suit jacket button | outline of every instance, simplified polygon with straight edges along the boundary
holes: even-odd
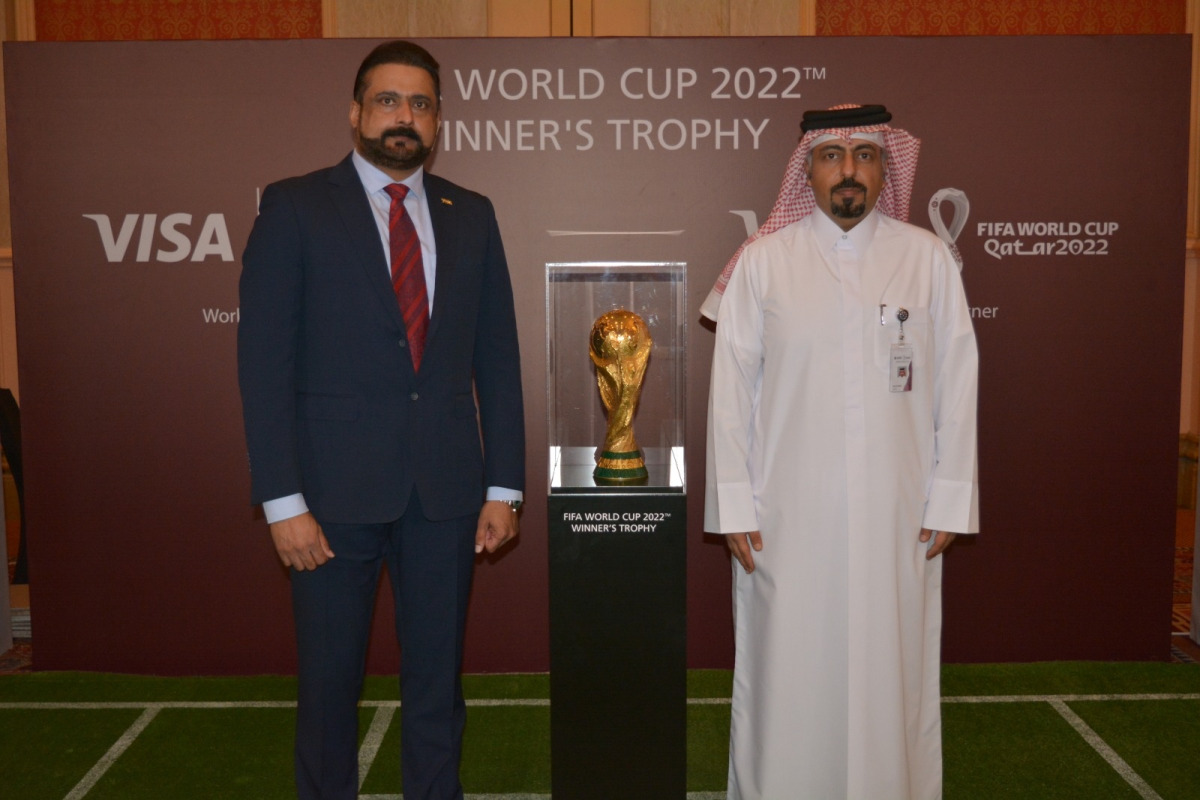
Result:
[[[413,401],[417,401],[420,395],[416,392],[412,392],[410,395],[410,399]]]
[[[398,345],[402,348],[406,348],[407,346],[407,342],[403,339],[398,341]]]

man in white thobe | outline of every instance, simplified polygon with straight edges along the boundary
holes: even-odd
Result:
[[[892,117],[881,105],[806,112],[802,138],[772,216],[735,256],[703,309],[717,320],[709,409],[705,530],[723,534],[734,557],[735,662],[728,800],[922,800],[941,797],[940,653],[942,553],[957,534],[978,531],[976,448],[977,349],[956,259],[936,235],[905,223],[920,141],[886,124]]]

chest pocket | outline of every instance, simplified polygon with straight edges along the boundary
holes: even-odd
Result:
[[[903,322],[904,343],[912,346],[914,372],[932,364],[933,345],[932,332],[932,321],[928,308],[893,305],[889,304],[884,313],[882,326],[877,315],[874,320],[874,342],[876,367],[886,373],[890,370],[891,348],[893,344],[899,344],[901,327],[896,315],[900,308],[905,308],[910,316]]]

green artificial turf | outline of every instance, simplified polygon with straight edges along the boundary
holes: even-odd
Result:
[[[265,706],[226,708],[163,707],[88,793],[87,800],[229,799],[268,800],[291,797],[295,680],[289,677],[213,678],[165,678],[82,673],[37,673],[0,676],[0,703],[162,703],[267,701]],[[943,670],[943,723],[946,800],[1137,798],[1138,794],[1042,696],[1200,694],[1200,666],[1175,664],[1065,662],[1016,665],[946,665]],[[550,790],[550,716],[548,675],[465,675],[464,693],[470,702],[461,773],[469,794],[547,794]],[[62,799],[146,710],[142,708],[0,708],[0,797]],[[1200,797],[1200,699],[1067,700],[1067,704],[1165,800]],[[687,785],[689,792],[722,792],[726,780],[732,675],[727,670],[694,670],[688,676],[689,703]],[[393,717],[362,787],[365,794],[393,795],[401,791],[399,768],[400,709],[388,708]],[[360,710],[360,738],[365,736],[381,706],[398,700],[395,676],[368,677]],[[507,700],[533,700],[532,704],[492,705]],[[957,702],[966,697],[984,698],[990,702]]]
[[[687,791],[712,791],[724,788],[727,780],[730,715],[730,706],[726,704],[715,705],[689,705],[687,717],[688,722]]]
[[[294,727],[294,712],[290,709],[266,708],[238,708],[234,709],[164,709],[87,795],[87,800],[127,800],[144,796],[147,787],[154,787],[155,794],[162,798],[210,798],[214,800],[230,800],[246,798],[287,800],[295,795],[290,780],[281,781],[279,777],[292,775],[292,734]]]
[[[133,709],[94,711],[67,709],[38,710],[16,709],[0,709],[0,795],[25,800],[61,800],[136,719],[142,711]],[[0,677],[0,686],[6,681]]]
[[[687,678],[687,694],[689,698],[728,698],[732,697],[733,679],[733,674],[731,670],[689,670]]]
[[[1164,798],[1200,798],[1200,760],[1197,749],[1200,744],[1200,700],[1173,700],[1167,701],[1071,702],[1070,707],[1144,779]]]
[[[1200,666],[1162,662],[1042,662],[1027,664],[994,664],[944,665],[942,671],[942,696],[1081,694],[1159,693],[1200,693]]]
[[[994,704],[948,704],[943,707],[943,738],[945,798],[969,798],[973,800],[1011,800],[1015,798],[1077,798],[1091,800],[1126,798],[1136,800],[1139,796],[1071,727],[1050,705],[1043,703],[1000,703]]]
[[[0,702],[143,702],[294,701],[296,694],[296,678],[285,676],[214,677],[163,677],[80,672],[36,672],[0,675]]]
[[[460,775],[466,793],[548,793],[550,789],[550,739],[549,706],[470,707],[463,745],[463,757]],[[362,792],[368,794],[394,794],[402,790],[399,761],[401,710],[397,712],[379,749],[379,754],[363,783]]]

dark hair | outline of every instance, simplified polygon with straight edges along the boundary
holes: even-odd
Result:
[[[439,64],[425,49],[411,42],[400,40],[394,40],[379,45],[368,54],[359,67],[355,81],[353,98],[356,102],[361,104],[365,90],[368,73],[377,66],[385,64],[401,64],[420,68],[429,73],[433,80],[436,95],[439,102],[441,98],[439,70]]]

